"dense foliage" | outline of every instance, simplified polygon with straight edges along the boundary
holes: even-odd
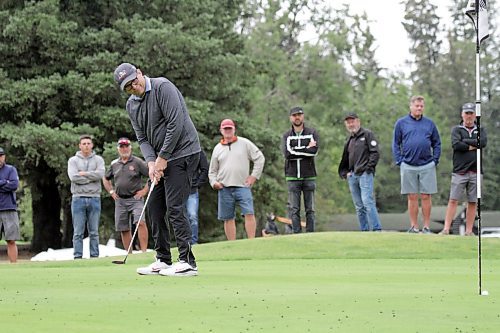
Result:
[[[121,1],[44,0],[40,1],[4,1],[0,6],[0,80],[2,84],[0,91],[0,145],[8,151],[8,161],[17,167],[28,195],[19,198],[32,201],[31,209],[23,202],[23,210],[33,211],[33,251],[72,245],[69,182],[66,172],[68,158],[76,152],[78,135],[86,132],[95,136],[96,150],[108,163],[116,156],[115,143],[119,136],[134,136],[124,109],[126,96],[120,93],[112,79],[113,69],[122,61],[133,62],[149,76],[166,76],[176,84],[185,96],[205,151],[209,154],[219,138],[218,122],[229,116],[238,122],[238,134],[253,140],[266,155],[265,173],[254,189],[257,218],[261,225],[267,211],[286,216],[287,199],[280,148],[280,135],[289,127],[288,109],[296,105],[304,106],[308,125],[317,128],[321,137],[320,150],[317,160],[319,174],[316,207],[319,229],[337,213],[352,212],[353,208],[346,184],[339,179],[336,172],[346,134],[341,116],[347,111],[358,112],[364,126],[373,130],[379,138],[381,151],[375,188],[379,209],[384,212],[406,210],[405,201],[399,193],[399,170],[392,163],[391,149],[392,129],[395,120],[408,112],[408,99],[413,93],[426,95],[426,114],[437,123],[443,143],[443,154],[439,168],[439,193],[434,200],[435,205],[447,202],[451,165],[450,128],[459,122],[459,105],[474,100],[474,45],[472,24],[456,9],[453,28],[443,32],[434,7],[427,1],[405,0],[406,15],[402,27],[412,41],[413,71],[410,76],[381,67],[375,60],[375,38],[370,32],[367,15],[353,15],[347,5],[336,11],[322,1],[245,0],[229,1],[205,0],[125,0]],[[498,41],[492,38],[482,44],[483,125],[488,128],[490,143],[484,154],[486,174],[484,204],[488,209],[499,209],[500,200],[496,194],[500,175],[498,169],[500,155],[497,147],[499,119],[498,80]],[[216,219],[216,193],[207,186],[201,189],[200,236],[202,241],[223,239],[222,227]],[[113,233],[113,202],[104,194],[101,236],[104,240]],[[315,31],[314,39],[303,41],[305,27]],[[464,8],[466,0],[456,0],[457,8]],[[445,54],[439,47],[449,45]]]

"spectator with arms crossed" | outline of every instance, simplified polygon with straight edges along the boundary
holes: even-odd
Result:
[[[314,128],[306,127],[304,123],[304,111],[302,107],[293,107],[289,112],[289,118],[291,125],[291,129],[284,133],[282,137],[282,149],[285,159],[285,173],[288,189],[288,213],[292,223],[293,234],[302,232],[300,217],[301,197],[303,193],[304,204],[306,215],[306,232],[313,232],[315,228],[315,215],[314,198],[316,186],[316,178],[315,157],[319,149],[319,136],[317,132]]]
[[[475,122],[476,117],[475,112],[475,104],[471,103],[467,103],[463,105],[461,115],[462,121],[452,129],[451,140],[453,151],[453,167],[449,200],[446,213],[444,227],[440,234],[448,235],[450,232],[450,228],[455,215],[459,200],[466,194],[467,205],[466,214],[466,223],[465,236],[474,236],[473,227],[476,214],[477,202],[477,158],[478,136],[478,129]],[[481,127],[481,149],[485,147],[487,143],[487,138],[485,129]]]

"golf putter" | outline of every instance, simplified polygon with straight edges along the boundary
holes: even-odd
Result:
[[[122,260],[113,260],[112,263],[115,264],[125,264],[129,254],[134,241],[139,229],[138,225],[137,225],[133,234],[132,238],[128,247],[126,257]],[[151,194],[155,186],[155,182],[152,182],[150,188],[148,195],[146,199],[140,216],[138,220],[138,224],[139,223],[143,220],[144,213]]]

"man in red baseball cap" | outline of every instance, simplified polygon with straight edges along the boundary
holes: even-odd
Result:
[[[209,180],[212,187],[218,191],[218,219],[224,221],[224,228],[227,240],[236,240],[235,209],[236,204],[240,205],[241,212],[245,218],[245,228],[248,238],[255,238],[256,226],[251,188],[257,179],[259,179],[262,173],[265,160],[264,156],[258,147],[248,139],[235,136],[236,127],[234,121],[230,119],[223,119],[220,125],[221,141],[215,146],[213,151],[209,169]],[[250,162],[253,162],[253,169],[250,174]]]
[[[128,249],[132,238],[131,225],[130,227],[129,216],[132,215],[132,224],[138,229],[139,247],[144,253],[147,249],[148,241],[148,230],[144,219],[139,222],[139,218],[144,207],[144,198],[148,192],[150,186],[144,184],[143,177],[147,178],[149,174],[149,170],[146,163],[141,159],[132,154],[132,149],[130,139],[123,137],[118,140],[117,149],[120,158],[113,160],[103,178],[103,185],[108,192],[115,203],[115,229],[121,233],[122,243],[125,249]]]

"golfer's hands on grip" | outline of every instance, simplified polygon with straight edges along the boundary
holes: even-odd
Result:
[[[167,161],[167,160],[162,158],[158,156],[155,162],[148,162],[149,173],[149,177],[152,182],[156,185],[159,181],[164,175],[164,171],[167,167],[168,162]]]

